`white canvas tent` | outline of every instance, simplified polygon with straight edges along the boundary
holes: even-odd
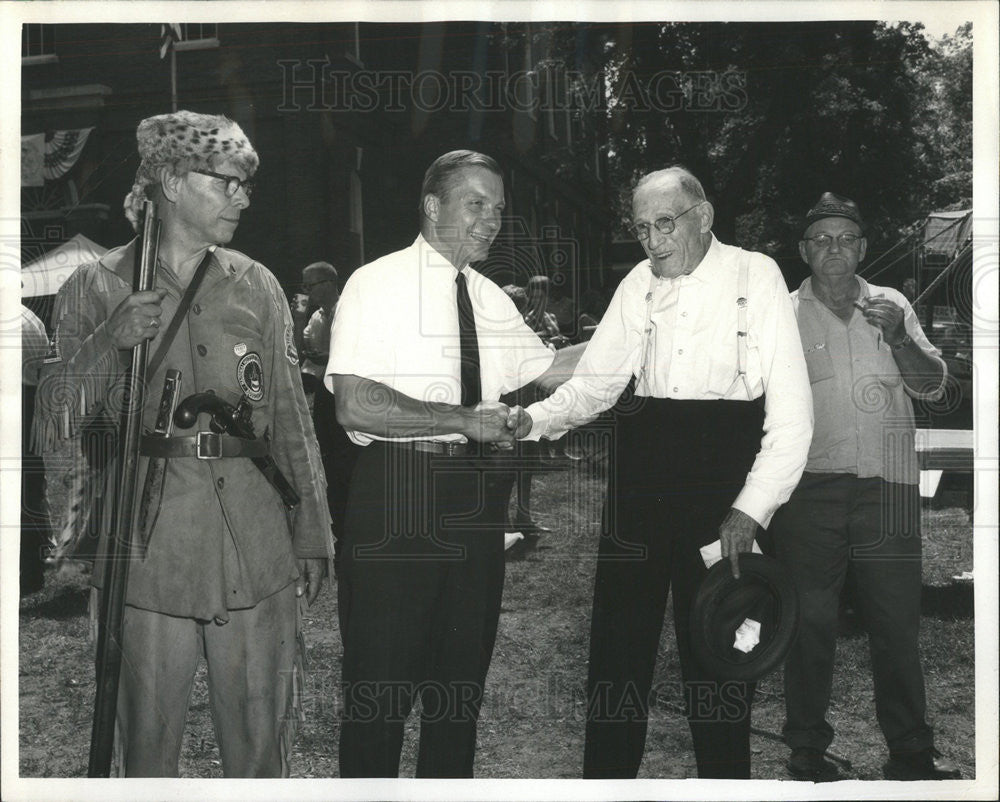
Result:
[[[56,294],[64,282],[79,265],[97,260],[108,250],[81,234],[77,234],[66,242],[22,268],[22,299]]]

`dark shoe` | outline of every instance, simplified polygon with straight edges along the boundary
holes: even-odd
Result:
[[[505,550],[506,558],[510,560],[520,560],[525,558],[527,554],[533,551],[537,546],[540,538],[537,534],[523,533],[523,537],[519,539],[507,548]],[[520,533],[520,526],[518,529]]]
[[[942,755],[934,748],[914,752],[890,754],[890,759],[883,767],[883,772],[885,779],[910,781],[919,780],[938,780],[961,779],[961,773],[956,767],[944,759]]]
[[[541,535],[551,533],[551,529],[542,525],[541,525],[534,521],[530,521],[523,523],[515,523],[514,528],[518,531],[522,532],[526,537],[530,535],[537,537]]]
[[[786,765],[791,776],[797,780],[816,782],[828,782],[842,779],[839,769],[835,764],[826,759],[820,750],[806,747],[794,748]]]

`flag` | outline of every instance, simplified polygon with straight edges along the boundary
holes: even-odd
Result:
[[[161,43],[159,51],[161,60],[163,59],[174,43],[183,39],[181,24],[177,23],[171,23],[167,24],[161,24]]]

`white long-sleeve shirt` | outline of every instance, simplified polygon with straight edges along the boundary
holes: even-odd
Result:
[[[527,408],[534,422],[528,439],[556,438],[568,429],[585,424],[615,403],[633,376],[637,377],[637,395],[692,400],[748,400],[765,395],[764,433],[760,449],[743,488],[733,505],[766,527],[777,508],[786,501],[799,480],[806,461],[813,428],[812,399],[796,321],[788,291],[777,265],[769,257],[723,244],[713,237],[709,250],[692,274],[660,279],[652,273],[648,259],[639,263],[622,281],[571,378],[550,397]],[[740,262],[748,257],[746,383],[739,377],[737,335]]]

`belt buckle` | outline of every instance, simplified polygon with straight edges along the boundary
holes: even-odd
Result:
[[[222,458],[222,446],[221,435],[217,433],[209,431],[199,431],[196,436],[196,458],[202,460],[213,460]]]

